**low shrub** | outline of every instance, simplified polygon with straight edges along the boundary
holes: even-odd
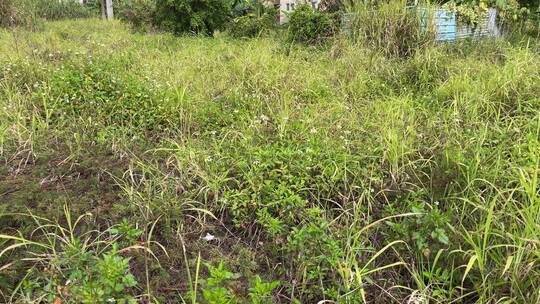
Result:
[[[276,16],[277,12],[273,10],[259,17],[251,15],[247,15],[235,18],[228,25],[227,29],[230,36],[237,38],[252,37],[256,37],[260,35],[273,29],[276,25]]]
[[[176,34],[189,33],[202,34],[212,36],[215,31],[224,27],[231,13],[231,6],[229,1],[223,0],[156,0],[155,22],[161,28],[165,30],[170,31]]]
[[[315,11],[310,5],[302,5],[289,15],[288,31],[287,40],[290,42],[298,42],[310,44],[318,44],[333,36],[339,29],[339,19],[337,14],[332,14]]]
[[[141,32],[145,32],[152,28],[155,14],[155,2],[148,0],[135,0],[131,1],[119,1],[115,3],[115,7],[117,14],[118,18],[129,23],[133,30]]]

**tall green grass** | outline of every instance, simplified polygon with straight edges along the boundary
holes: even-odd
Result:
[[[367,46],[377,49],[389,56],[400,56],[405,57],[410,56],[418,49],[425,48],[433,39],[430,27],[422,29],[422,17],[417,11],[416,7],[409,8],[410,3],[406,1],[344,1],[345,10],[347,13],[349,22],[347,23],[348,33],[352,39]]]

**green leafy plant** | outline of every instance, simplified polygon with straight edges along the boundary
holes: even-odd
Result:
[[[291,258],[290,264],[297,264],[297,272],[293,277],[301,283],[299,287],[309,300],[316,300],[320,295],[318,292],[314,292],[308,287],[322,280],[338,281],[338,274],[336,270],[340,268],[342,262],[345,256],[341,240],[333,234],[329,223],[319,218],[319,219],[299,227],[293,229],[287,239],[286,250]],[[331,286],[327,286],[326,296],[331,296],[335,297],[336,289],[339,289],[338,284]]]
[[[142,32],[146,32],[150,30],[154,25],[154,21],[156,8],[154,0],[137,0],[129,1],[125,0],[115,2],[115,10],[116,14],[120,19],[125,21],[130,24],[130,25],[134,31]]]
[[[29,301],[35,301],[39,299],[47,299],[48,303],[61,300],[67,303],[101,303],[113,300],[119,303],[136,303],[130,289],[137,285],[137,281],[130,271],[130,258],[123,256],[123,252],[134,250],[146,250],[133,242],[123,249],[119,249],[119,244],[124,236],[137,235],[141,232],[136,231],[125,223],[116,230],[112,228],[107,232],[115,234],[108,238],[102,233],[91,230],[78,236],[74,233],[82,228],[82,221],[86,215],[80,216],[73,222],[69,208],[65,207],[64,212],[67,227],[57,223],[31,215],[38,225],[37,231],[42,232],[41,239],[33,240],[14,235],[0,234],[0,239],[13,242],[2,251],[2,255],[23,246],[28,246],[34,250],[31,254],[34,258],[18,288],[14,292],[19,292],[21,296]]]
[[[241,38],[248,37],[246,38],[256,37],[268,32],[275,28],[276,24],[276,20],[277,12],[274,10],[265,12],[262,16],[248,15],[238,17],[232,20],[227,26],[227,30],[229,34],[233,37],[237,38]]]
[[[299,5],[288,17],[288,24],[287,41],[292,42],[297,42],[311,44],[317,44],[325,41],[335,35],[339,30],[339,20],[338,15],[334,14],[319,12],[314,10],[312,6],[308,5]]]
[[[220,262],[217,267],[212,267],[214,266],[208,264],[207,266],[210,273],[210,277],[206,281],[206,285],[204,286],[202,291],[203,297],[207,303],[218,304],[237,303],[236,295],[234,294],[226,287],[229,282],[239,277],[238,275],[227,270],[226,270],[223,262]]]
[[[168,30],[176,34],[189,33],[203,34],[211,36],[215,31],[224,27],[231,13],[231,3],[226,0],[156,0],[156,6],[155,21],[158,26],[166,30]]]
[[[252,283],[252,287],[249,288],[249,295],[252,304],[269,304],[273,303],[272,298],[272,294],[273,290],[277,288],[280,284],[280,281],[264,282],[259,275],[256,275]]]
[[[270,3],[259,0],[236,0],[232,6],[233,17],[238,17],[250,15],[257,17],[261,17],[266,14],[270,13],[271,14],[275,14],[275,7]]]
[[[503,24],[508,26],[508,25],[527,19],[531,12],[529,4],[525,3],[522,6],[518,0],[497,0],[479,1],[473,0],[475,1],[450,1],[444,4],[443,7],[452,11],[456,12],[459,21],[466,23],[475,27],[487,17],[488,8],[492,7],[497,9],[498,21]]]
[[[227,270],[223,261],[220,261],[217,267],[207,264],[210,275],[206,280],[204,285],[202,288],[202,293],[205,303],[214,304],[228,304],[239,303],[262,304],[268,304],[272,303],[272,291],[281,284],[277,281],[269,282],[268,283],[263,281],[260,276],[256,275],[253,279],[248,293],[249,299],[245,299],[241,296],[231,291],[230,285],[239,279],[240,275]]]
[[[416,215],[412,217],[403,219],[401,222],[396,222],[388,221],[387,223],[392,229],[400,234],[404,237],[413,241],[417,249],[426,254],[428,254],[436,249],[440,246],[448,246],[450,242],[447,232],[446,226],[449,220],[447,216],[436,206],[430,206],[423,202],[412,202],[410,206],[410,211]]]

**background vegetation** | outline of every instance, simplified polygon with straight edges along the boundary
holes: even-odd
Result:
[[[0,4],[0,27],[17,26],[25,26],[29,28],[35,28],[39,26],[39,20],[56,20],[74,18],[83,18],[94,17],[98,15],[99,8],[94,1],[90,0],[87,5],[82,6],[77,2],[70,0],[59,1],[57,0],[3,0]]]

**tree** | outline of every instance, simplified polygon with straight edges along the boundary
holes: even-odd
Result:
[[[172,31],[176,34],[189,33],[204,34],[209,36],[213,35],[214,31],[223,28],[230,16],[232,3],[228,0],[156,0],[156,24],[166,30]]]
[[[100,7],[101,15],[102,19],[106,19],[106,5],[105,0],[100,0]]]

